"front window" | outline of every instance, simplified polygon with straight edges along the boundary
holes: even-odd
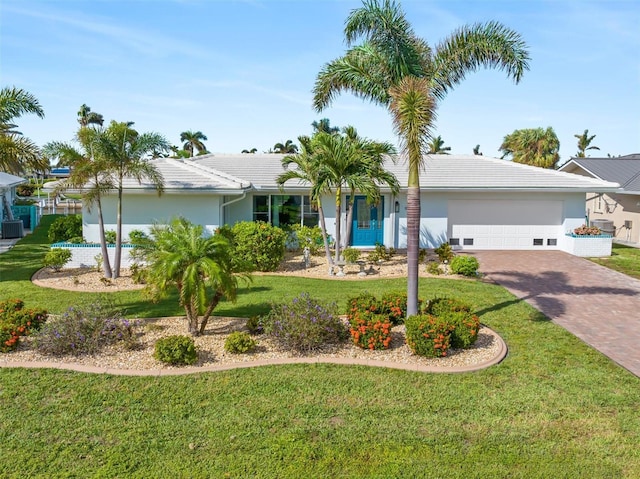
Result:
[[[253,220],[268,222],[275,226],[284,227],[295,225],[318,226],[318,212],[311,204],[309,196],[299,195],[255,195],[253,198]]]

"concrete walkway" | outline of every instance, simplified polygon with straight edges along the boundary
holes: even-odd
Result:
[[[632,373],[640,377],[640,281],[598,265],[587,260],[557,251],[479,251],[471,253],[479,259],[481,272],[485,273],[489,279],[494,281],[537,308],[552,320]]]

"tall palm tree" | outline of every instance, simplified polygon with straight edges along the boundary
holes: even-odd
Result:
[[[44,119],[44,112],[36,97],[23,89],[5,87],[0,90],[0,169],[10,173],[22,174],[28,169],[40,171],[47,169],[48,164],[42,156],[39,147],[29,139],[23,136],[21,132],[16,130],[17,126],[13,121],[25,114],[34,114]]]
[[[560,142],[552,127],[548,127],[546,130],[542,128],[516,130],[512,133],[505,136],[499,149],[503,152],[502,158],[511,157],[514,162],[550,169],[555,169],[560,158],[559,154]]]
[[[578,151],[576,155],[577,157],[584,158],[587,150],[600,150],[600,148],[596,146],[591,146],[591,143],[597,135],[588,135],[589,130],[585,129],[582,135],[575,134],[574,137],[578,139]]]
[[[298,150],[298,145],[294,144],[292,140],[286,140],[285,144],[281,143],[276,143],[273,148],[273,153],[286,154],[295,154]]]
[[[444,99],[447,93],[463,80],[467,73],[486,67],[502,69],[517,83],[528,68],[528,51],[519,34],[497,22],[480,23],[460,28],[433,49],[415,34],[399,4],[392,0],[365,0],[362,7],[352,11],[347,18],[344,31],[348,49],[343,56],[326,64],[319,73],[314,88],[314,107],[319,112],[331,104],[338,94],[348,90],[359,97],[387,107],[394,118],[405,113],[409,119],[419,123],[411,125],[411,121],[398,120],[404,133],[427,132],[435,120],[434,116],[428,120],[416,111],[407,108],[424,104],[425,97],[431,97],[436,101]],[[407,222],[415,226],[408,228],[408,315],[415,314],[417,310],[418,259],[420,210],[419,199],[419,170],[423,164],[424,142],[408,137],[402,139],[409,161],[409,189],[407,211]],[[402,81],[408,77],[414,77],[425,81]],[[435,104],[426,110],[435,112]],[[395,91],[395,101],[390,93]],[[392,102],[397,107],[391,110]],[[359,40],[363,41],[358,45],[354,44]]]
[[[149,180],[160,196],[164,186],[163,177],[155,165],[147,160],[154,154],[160,151],[168,151],[170,146],[166,139],[157,133],[148,133],[140,134],[135,130],[131,128],[131,123],[112,121],[101,137],[98,146],[101,154],[106,162],[106,173],[111,177],[111,182],[117,191],[116,238],[115,253],[113,269],[113,277],[118,278],[120,273],[122,246],[122,210],[124,182],[125,178],[135,179],[140,185],[144,179]]]
[[[175,218],[167,225],[154,225],[150,232],[150,240],[143,244],[141,253],[149,268],[147,279],[150,291],[157,296],[164,296],[174,286],[178,292],[180,305],[185,309],[189,332],[195,336],[204,334],[209,319],[214,310],[223,298],[230,301],[235,301],[237,295],[238,277],[233,273],[229,242],[221,235],[205,236],[202,225],[195,225],[183,218]]]
[[[105,174],[108,165],[100,151],[99,144],[104,133],[104,128],[88,127],[81,127],[75,137],[81,149],[75,148],[72,144],[61,142],[49,142],[43,148],[44,156],[50,159],[58,159],[59,164],[71,165],[70,176],[66,179],[60,181],[57,191],[64,191],[70,189],[78,189],[82,191],[83,204],[87,207],[89,212],[95,204],[97,211],[102,260],[104,278],[112,278],[113,274],[106,244],[102,201],[102,197],[114,188],[111,178]]]
[[[331,134],[340,132],[340,127],[331,127],[329,118],[323,118],[318,121],[313,121],[311,125],[312,125],[314,133],[321,132],[329,133]]]
[[[208,140],[207,136],[206,136],[200,131],[192,132],[194,131],[186,131],[181,133],[180,137],[180,141],[184,142],[183,149],[189,152],[191,157],[194,157],[196,150],[198,155],[208,153],[204,142]]]
[[[81,127],[85,127],[91,124],[102,126],[104,122],[103,115],[95,112],[92,112],[90,107],[85,104],[82,104],[77,114],[79,120],[77,120]]]
[[[441,154],[448,155],[451,150],[451,147],[444,147],[444,140],[442,140],[441,136],[437,136],[432,138],[428,145],[428,149],[427,154]]]

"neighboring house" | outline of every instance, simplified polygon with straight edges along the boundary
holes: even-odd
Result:
[[[622,187],[615,192],[593,191],[589,192],[586,199],[587,213],[589,221],[600,220],[608,220],[613,222],[615,239],[632,243],[640,244],[640,153],[613,158],[573,158],[559,169],[561,171],[586,176],[602,180],[619,183]]]
[[[0,172],[0,221],[8,220],[9,212],[7,209],[14,202],[16,195],[16,187],[19,185],[27,182],[27,180],[17,176],[2,172]]]
[[[482,156],[432,155],[427,157],[421,177],[421,247],[436,247],[447,241],[458,249],[565,249],[565,234],[585,223],[585,193],[593,191],[612,193],[618,189],[618,184],[581,176],[533,167]],[[146,229],[155,222],[167,221],[174,216],[181,215],[212,232],[221,225],[247,220],[263,220],[281,226],[296,224],[318,225],[318,213],[310,206],[308,185],[290,180],[281,191],[275,181],[282,170],[282,155],[217,155],[209,154],[184,160],[168,158],[153,160],[165,179],[165,193],[159,197],[149,182],[140,185],[134,180],[126,181],[123,205],[123,234],[135,229]],[[350,244],[360,247],[373,247],[377,242],[395,248],[407,248],[406,213],[407,194],[405,186],[396,197],[384,187],[381,201],[376,205],[368,205],[363,196],[357,195],[353,219],[353,233]],[[84,237],[89,241],[98,241],[97,211],[83,206]],[[111,193],[102,200],[106,229],[115,229],[116,195]],[[335,197],[328,195],[323,200],[328,233],[335,234]],[[395,164],[388,160],[386,168],[396,175],[401,185],[407,185],[407,167],[401,159]],[[343,208],[339,220],[345,222],[346,193],[343,199]]]

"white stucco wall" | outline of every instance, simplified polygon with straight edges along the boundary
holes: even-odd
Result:
[[[166,222],[176,216],[183,216],[194,223],[203,225],[211,233],[220,226],[220,197],[206,194],[164,194],[162,196],[137,194],[124,196],[122,212],[123,237],[127,238],[130,231],[135,230],[141,230],[145,231],[156,222]],[[88,213],[87,207],[83,205],[83,237],[90,242],[99,242],[97,207],[93,206]],[[105,225],[105,230],[116,230],[116,214],[117,196],[109,195],[103,198],[103,214]]]

